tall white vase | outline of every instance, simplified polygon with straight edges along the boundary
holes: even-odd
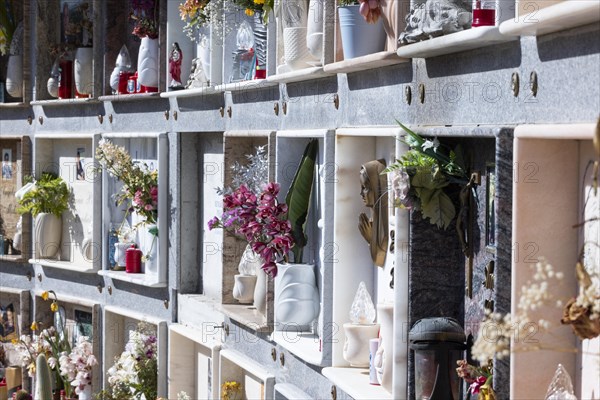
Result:
[[[308,12],[307,33],[306,41],[307,43],[307,47],[310,53],[318,61],[322,60],[323,41],[323,18],[324,0],[310,0]]]
[[[159,46],[158,39],[151,39],[147,37],[141,38],[141,42],[138,55],[138,63],[137,67],[139,84],[148,87],[158,87],[158,72]]]
[[[347,361],[354,367],[368,367],[370,362],[370,351],[369,347],[370,339],[376,339],[380,329],[380,324],[362,324],[344,323],[344,330],[346,337],[343,350],[343,358]]]
[[[393,344],[394,340],[393,333],[393,304],[377,304],[378,320],[381,327],[380,331],[381,341],[381,345],[377,353],[376,360],[376,367],[378,379],[382,387],[391,393],[392,392],[393,356]]]
[[[23,96],[23,74],[22,55],[10,55],[8,61],[7,65],[6,80],[6,89],[9,95],[16,98],[19,98]]]
[[[46,259],[55,257],[61,244],[62,230],[62,218],[58,217],[53,214],[47,213],[39,213],[35,220],[35,225],[34,238],[37,257]]]
[[[277,264],[278,270],[277,276],[275,280],[275,321],[280,324],[287,325],[294,325],[303,330],[309,328],[311,323],[318,317],[320,309],[320,298],[316,282],[314,265],[304,264]]]
[[[267,284],[267,274],[261,269],[263,268],[258,268],[256,272],[256,283],[254,293],[254,300],[253,304],[257,311],[262,315],[266,315],[266,306]]]
[[[78,400],[92,400],[92,389],[91,385],[87,384],[89,385],[85,385],[84,389],[80,391],[80,392],[78,395]]]
[[[81,47],[76,50],[74,64],[74,78],[77,91],[80,94],[87,95],[91,95],[93,92],[93,48],[89,47]]]
[[[141,224],[138,234],[140,238],[140,248],[142,251],[144,259],[144,273],[150,275],[158,275],[158,266],[159,262],[158,255],[159,251],[158,250],[159,244],[158,237],[149,232],[155,230],[157,226],[154,224]]]

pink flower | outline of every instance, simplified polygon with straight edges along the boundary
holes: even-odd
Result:
[[[152,186],[150,190],[150,195],[152,199],[153,202],[157,202],[158,196],[158,189],[156,186]]]
[[[139,188],[135,193],[134,198],[134,202],[136,205],[141,207],[143,204],[143,194],[141,190]]]
[[[146,211],[150,211],[154,209],[153,205],[149,204],[146,204],[144,207],[144,208]]]
[[[478,376],[475,380],[470,386],[471,393],[473,394],[477,394],[480,392],[480,388],[487,382],[487,378],[483,376]]]

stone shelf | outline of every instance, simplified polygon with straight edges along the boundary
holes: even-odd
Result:
[[[522,18],[517,18],[503,22],[499,28],[501,34],[508,36],[527,36],[542,35],[560,31],[600,21],[600,2],[592,0],[570,0],[561,2],[522,16]]]
[[[377,385],[371,385],[369,382],[369,370],[366,368],[345,368],[327,367],[322,370],[322,374],[330,380],[331,382],[353,398],[364,400],[377,400],[392,399],[392,395],[381,386]]]
[[[290,383],[279,383],[274,386],[277,400],[281,397],[278,395],[284,396],[285,399],[292,400],[305,400],[311,397],[306,393],[296,386]]]
[[[324,364],[321,349],[322,345],[319,336],[310,332],[297,332],[292,329],[288,331],[277,330],[272,333],[272,340],[301,359],[310,364],[321,366]]]
[[[27,107],[29,104],[22,102],[15,102],[11,103],[0,103],[0,109],[3,108],[12,108]]]
[[[337,73],[351,73],[393,65],[411,61],[407,58],[400,58],[395,51],[391,52],[384,51],[355,58],[341,61],[325,65],[324,70],[325,72],[334,74]]]
[[[42,100],[30,101],[30,105],[34,106],[38,105],[46,107],[49,106],[63,106],[69,104],[84,104],[97,103],[101,101],[100,99],[91,98],[79,98],[57,99]]]
[[[0,261],[5,262],[28,262],[27,258],[23,254],[17,255],[9,255],[3,254],[1,255],[0,256]]]
[[[100,101],[114,102],[137,101],[141,101],[161,97],[161,93],[157,92],[153,92],[151,93],[145,93],[125,94],[121,94],[100,96],[98,99]]]
[[[282,83],[289,83],[305,81],[317,79],[329,76],[335,75],[335,72],[329,72],[324,69],[324,67],[309,67],[285,73],[278,74],[268,77],[267,81],[271,82]]]
[[[215,92],[234,92],[252,90],[259,90],[271,87],[277,86],[276,82],[269,81],[268,79],[259,79],[255,80],[249,80],[245,81],[228,83],[215,86]]]
[[[28,262],[33,265],[40,265],[43,267],[48,267],[65,270],[74,271],[82,273],[95,273],[99,270],[89,265],[77,265],[72,262],[68,261],[63,261],[48,259],[29,259]]]
[[[157,277],[149,277],[145,274],[141,273],[136,273],[134,274],[123,271],[117,271],[102,270],[98,271],[98,275],[106,276],[114,280],[118,280],[154,288],[165,287],[167,286],[167,282],[160,281]]]
[[[160,93],[160,98],[178,98],[193,97],[208,94],[218,93],[214,86],[202,86],[204,87],[197,88],[178,90],[169,91]]]
[[[404,45],[398,48],[397,55],[406,58],[427,58],[466,51],[515,40],[517,38],[506,36],[501,34],[498,27],[491,26],[474,28],[426,40],[412,44]]]
[[[252,329],[258,332],[269,332],[271,328],[266,319],[265,316],[261,315],[252,305],[221,304],[219,308],[223,314],[247,327],[247,328]]]

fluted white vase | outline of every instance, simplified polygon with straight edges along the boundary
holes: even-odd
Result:
[[[256,283],[255,287],[254,292],[253,304],[257,311],[262,315],[266,315],[266,311],[267,281],[267,274],[261,269],[263,268],[258,268],[256,272]]]
[[[151,39],[147,37],[141,38],[141,42],[138,55],[138,62],[137,66],[138,76],[138,84],[149,87],[158,87],[158,74],[159,46],[158,39]]]
[[[158,255],[158,250],[159,244],[158,237],[150,232],[153,231],[157,228],[156,224],[142,224],[139,228],[138,234],[140,239],[140,248],[142,251],[144,259],[144,273],[150,275],[157,275],[159,262]]]
[[[19,98],[23,96],[23,74],[22,55],[10,55],[8,59],[6,77],[6,89],[9,95],[16,98]]]
[[[49,213],[41,213],[36,216],[35,225],[34,237],[36,252],[36,257],[46,259],[55,257],[61,244],[62,232],[62,218]]]
[[[369,343],[370,339],[376,339],[378,336],[380,328],[380,324],[362,324],[344,323],[344,330],[346,337],[343,350],[343,358],[347,361],[354,367],[368,367],[370,362],[370,354]]]
[[[254,292],[256,285],[257,279],[257,275],[247,275],[236,274],[234,277],[234,285],[232,291],[232,295],[239,303],[244,304],[249,304],[253,303],[254,299]]]
[[[393,344],[394,340],[393,333],[393,304],[377,304],[378,320],[381,327],[380,332],[381,344],[376,357],[376,366],[378,381],[385,390],[391,393],[392,391],[393,355]]]
[[[277,264],[278,269],[277,276],[275,280],[275,321],[280,324],[285,325],[294,325],[301,329],[305,329],[309,328],[311,323],[318,317],[320,309],[320,298],[316,282],[315,271],[314,265],[304,264]]]
[[[323,38],[323,18],[324,0],[310,0],[308,12],[307,33],[306,40],[309,53],[318,61],[322,60]]]
[[[76,50],[74,62],[74,77],[76,88],[78,93],[84,95],[91,95],[93,91],[93,48],[89,47],[81,47]]]

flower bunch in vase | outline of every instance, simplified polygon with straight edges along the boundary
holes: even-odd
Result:
[[[474,395],[479,395],[479,398],[487,400],[495,400],[496,396],[492,386],[493,381],[492,376],[492,366],[488,365],[481,367],[477,367],[470,364],[465,360],[456,361],[458,366],[456,369],[458,376],[464,380],[469,386],[470,393]]]
[[[432,140],[423,138],[403,125],[398,123],[407,134],[404,141],[411,148],[401,158],[383,171],[391,174],[392,188],[395,198],[395,205],[400,208],[412,209],[418,211],[433,224],[443,229],[447,228],[456,215],[456,211],[453,202],[444,189],[453,183],[465,184],[469,181],[463,162],[462,150],[458,146],[453,150],[446,147],[436,138]]]
[[[159,28],[158,21],[158,1],[154,0],[131,0],[130,18],[134,24],[132,34],[140,38],[149,37],[147,38],[154,39],[158,38],[158,32]]]
[[[149,258],[155,247],[158,234],[157,224],[158,210],[158,172],[150,169],[145,163],[135,163],[125,148],[103,139],[99,142],[96,152],[96,158],[103,169],[123,183],[122,188],[115,198],[118,205],[127,203],[125,219],[128,213],[135,212],[141,221],[131,227],[137,230],[142,224],[152,237],[149,247],[145,252],[145,259]],[[129,242],[132,235],[128,232],[123,232],[119,228],[119,238],[128,237]],[[121,228],[126,227],[123,222]]]
[[[83,393],[91,390],[92,378],[92,368],[97,364],[97,360],[93,353],[92,345],[86,336],[80,336],[69,354],[63,352],[59,358],[60,372],[66,379],[75,389],[75,393],[81,398]]]
[[[115,364],[108,370],[108,389],[101,392],[98,397],[105,400],[138,399],[157,399],[157,339],[155,331],[150,325],[141,322],[135,331],[131,332],[123,353],[115,360]]]
[[[273,9],[274,5],[274,0],[233,0],[234,4],[243,9],[248,16],[252,16],[257,12],[262,14],[265,25],[268,21],[268,16],[269,12]]]
[[[222,0],[187,0],[179,6],[180,15],[181,19],[187,23],[183,29],[186,34],[191,40],[201,43],[207,38],[202,29],[210,24],[216,24],[216,30],[221,31],[223,27],[219,17],[226,3]]]

